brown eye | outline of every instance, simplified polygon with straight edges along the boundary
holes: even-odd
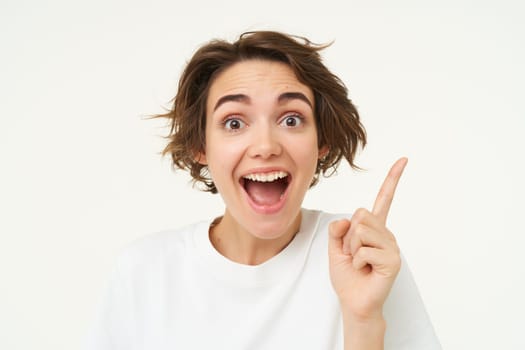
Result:
[[[297,115],[289,115],[285,117],[284,118],[281,122],[282,125],[286,127],[293,128],[298,126],[303,122],[303,118],[301,116]]]
[[[226,120],[224,123],[225,128],[229,130],[236,130],[240,129],[244,126],[244,122],[243,122],[239,119],[236,118],[233,118]]]

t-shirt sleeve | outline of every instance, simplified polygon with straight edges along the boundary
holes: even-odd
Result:
[[[405,259],[402,255],[402,265],[399,273],[384,306],[384,316],[387,324],[387,328],[385,336],[385,349],[422,350],[427,350],[441,349],[441,346],[436,335],[429,317],[427,313],[413,277],[409,269]]]

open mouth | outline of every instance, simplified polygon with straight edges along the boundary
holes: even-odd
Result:
[[[262,206],[270,206],[278,204],[282,199],[291,180],[291,176],[287,173],[283,171],[275,171],[273,172],[249,174],[242,177],[241,183],[251,200],[256,204]]]

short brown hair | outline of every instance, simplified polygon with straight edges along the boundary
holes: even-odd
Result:
[[[312,185],[318,181],[319,173],[329,176],[335,171],[343,157],[347,160],[351,167],[356,168],[354,158],[360,143],[363,148],[366,143],[366,132],[360,121],[359,114],[349,98],[347,89],[343,82],[326,68],[318,52],[331,44],[317,45],[305,38],[271,31],[245,32],[233,43],[222,40],[213,40],[198,49],[186,66],[179,81],[178,91],[174,99],[173,107],[166,113],[155,116],[168,118],[171,126],[168,136],[169,142],[162,152],[163,155],[170,154],[175,168],[189,170],[194,182],[202,182],[204,186],[203,190],[216,194],[217,190],[209,174],[207,166],[201,164],[196,160],[198,152],[205,152],[206,104],[210,86],[218,74],[234,64],[244,60],[259,59],[283,62],[291,68],[299,81],[312,89],[315,101],[314,112],[318,137],[318,147],[328,147],[328,153],[318,161],[317,168]]]

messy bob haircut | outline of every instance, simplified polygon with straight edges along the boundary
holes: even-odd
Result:
[[[331,44],[321,45],[315,44],[307,39],[272,31],[256,31],[243,33],[238,40],[232,43],[222,40],[212,40],[198,49],[186,66],[179,81],[178,90],[171,109],[167,113],[154,116],[168,119],[171,127],[167,137],[169,141],[162,154],[171,156],[174,168],[189,170],[194,183],[203,183],[202,190],[217,193],[217,189],[210,176],[207,166],[198,162],[198,154],[205,151],[206,108],[209,89],[215,78],[222,72],[236,63],[253,59],[283,62],[291,68],[300,82],[312,89],[314,97],[314,111],[319,149],[325,147],[329,150],[318,162],[316,171],[311,186],[317,183],[320,173],[327,177],[333,174],[344,157],[352,168],[358,168],[353,161],[360,144],[363,148],[366,143],[366,132],[360,121],[359,114],[349,98],[347,89],[340,79],[329,71],[322,62],[319,52]]]

